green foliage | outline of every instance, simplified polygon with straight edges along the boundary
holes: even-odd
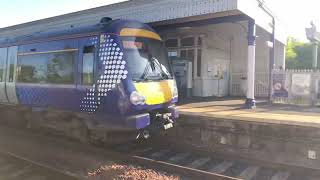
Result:
[[[286,67],[289,69],[312,69],[312,59],[313,61],[312,52],[312,44],[310,43],[305,43],[291,37],[287,39],[289,40],[288,41],[286,51]]]

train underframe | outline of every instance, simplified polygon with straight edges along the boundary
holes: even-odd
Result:
[[[157,136],[165,133],[174,126],[173,114],[167,110],[158,110],[148,113],[150,116],[150,125],[145,128],[139,130],[117,125],[113,127],[112,123],[108,123],[98,120],[91,115],[82,113],[78,113],[49,109],[33,108],[19,105],[17,106],[0,105],[0,124],[2,124],[14,127],[31,129],[40,132],[48,133],[61,136],[79,141],[84,143],[103,144],[118,144],[143,140],[148,139],[152,136]]]

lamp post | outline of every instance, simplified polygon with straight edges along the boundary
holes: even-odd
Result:
[[[306,33],[307,37],[310,41],[312,43],[313,49],[313,59],[312,66],[314,71],[316,71],[318,67],[318,44],[320,41],[320,34],[318,31],[317,33],[317,28],[313,22],[311,22],[311,28],[306,28]],[[317,94],[315,92],[317,91],[312,91],[313,93],[311,95],[312,104],[315,105],[317,98]]]
[[[318,66],[318,44],[320,41],[320,34],[318,31],[317,33],[317,28],[313,22],[311,22],[311,28],[306,28],[306,33],[307,37],[310,41],[312,43],[313,49],[313,59],[312,66],[314,70],[316,70]]]

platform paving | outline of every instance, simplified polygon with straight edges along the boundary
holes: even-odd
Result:
[[[187,100],[181,103],[179,107],[180,113],[182,115],[194,116],[199,117],[204,117],[207,119],[224,119],[255,122],[262,123],[280,124],[289,125],[294,125],[306,127],[315,127],[320,128],[320,107],[307,107],[287,105],[273,104],[268,103],[266,100],[257,100],[257,108],[249,110],[243,108],[245,101],[238,99],[227,99],[223,100],[219,99],[211,99],[201,100],[199,99]]]

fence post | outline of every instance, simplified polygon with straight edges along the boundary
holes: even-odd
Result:
[[[276,70],[272,69],[271,68],[269,79],[269,97],[270,103],[273,103],[273,99],[272,95],[273,89],[273,76],[275,72],[274,71]]]
[[[312,106],[315,106],[316,105],[317,97],[317,82],[316,73],[314,70],[311,74],[311,102]]]

